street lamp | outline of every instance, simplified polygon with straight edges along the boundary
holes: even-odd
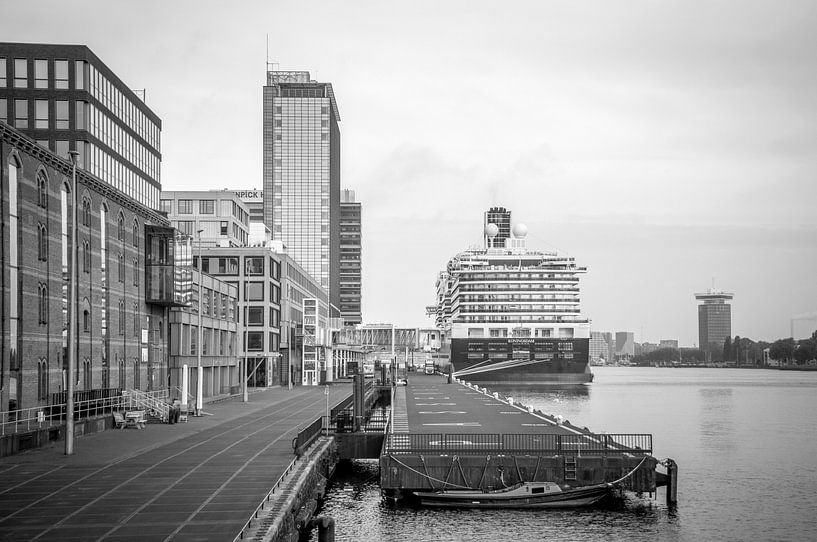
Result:
[[[198,282],[198,307],[197,356],[197,372],[196,395],[196,416],[200,416],[203,408],[203,373],[201,361],[201,354],[203,346],[202,341],[202,294],[203,268],[201,256],[201,234],[204,230],[200,228],[197,232],[198,248],[197,246],[199,279]]]
[[[72,163],[72,224],[71,247],[71,272],[69,278],[69,288],[70,292],[69,309],[68,365],[66,383],[66,420],[65,455],[73,455],[74,439],[74,373],[77,362],[76,358],[77,352],[77,323],[76,318],[77,296],[77,257],[78,245],[77,240],[78,218],[77,207],[78,203],[76,170],[79,151],[69,151],[69,156]]]

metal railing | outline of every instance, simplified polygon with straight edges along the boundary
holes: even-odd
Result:
[[[46,405],[11,411],[0,412],[0,436],[31,431],[35,430],[64,425],[66,416],[66,405],[64,402],[59,404]],[[74,407],[74,419],[78,421],[84,419],[106,415],[116,410],[121,410],[125,408],[125,403],[121,394],[107,397],[98,397],[81,400],[75,400]]]
[[[425,453],[490,454],[578,454],[652,454],[652,434],[646,434],[483,434],[477,433],[455,434],[436,434],[395,433],[387,435],[383,451],[388,454],[410,454]]]
[[[298,456],[302,455],[303,451],[307,448],[320,436],[323,431],[325,417],[322,416],[318,418],[299,432],[292,442],[293,450]]]
[[[354,409],[349,408],[345,409],[335,409],[330,417],[329,429],[331,433],[344,432],[350,432],[354,430]],[[375,432],[382,433],[386,428],[388,423],[389,415],[387,411],[375,410],[368,413],[363,419],[359,430],[363,432]]]
[[[285,469],[284,472],[273,485],[271,489],[255,510],[244,524],[238,535],[234,539],[233,541],[242,540],[251,533],[248,532],[252,527],[253,522],[257,521],[266,508],[270,501],[274,499],[276,491],[282,486],[284,480],[294,468],[298,459],[296,456]]]
[[[145,410],[155,417],[167,422],[169,412],[169,390],[165,389],[146,392],[139,390],[130,389],[122,392],[123,398],[128,409],[137,410]]]

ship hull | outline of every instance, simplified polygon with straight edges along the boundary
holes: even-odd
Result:
[[[588,353],[590,340],[585,338],[570,339],[520,338],[451,338],[451,360],[454,376],[470,382],[486,385],[493,384],[528,386],[535,385],[562,385],[585,384],[592,381],[594,375],[590,372]]]

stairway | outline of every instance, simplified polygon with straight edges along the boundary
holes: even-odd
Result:
[[[576,457],[573,455],[564,455],[564,481],[575,481],[577,478],[577,474]]]

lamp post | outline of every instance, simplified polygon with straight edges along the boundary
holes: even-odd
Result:
[[[76,318],[77,296],[77,222],[77,207],[78,203],[76,174],[78,151],[68,151],[72,164],[72,223],[71,246],[71,270],[69,280],[69,311],[68,362],[66,384],[66,420],[65,455],[72,455],[74,446],[74,373],[77,362],[76,358],[77,352],[77,323]]]
[[[201,354],[203,346],[202,341],[202,285],[203,277],[201,253],[201,234],[204,230],[200,228],[197,232],[197,248],[199,277],[197,290],[198,290],[198,312],[197,351],[197,371],[196,394],[196,416],[200,416],[203,405],[203,381],[202,383],[203,374],[201,360]]]

